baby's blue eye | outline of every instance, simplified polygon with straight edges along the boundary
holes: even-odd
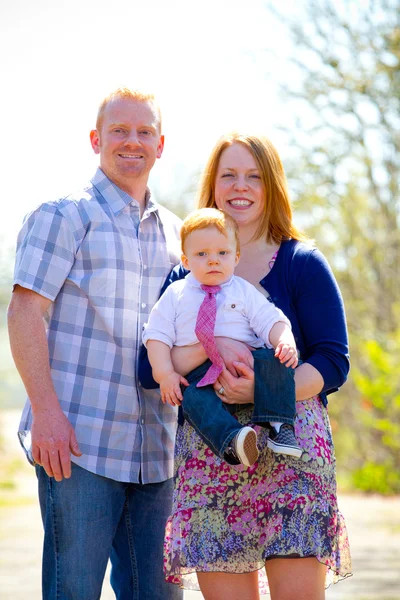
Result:
[[[198,255],[199,256],[201,257],[206,255],[206,253],[204,252],[199,252]]]
[[[220,251],[219,254],[222,255],[226,255],[229,253],[226,251]]]

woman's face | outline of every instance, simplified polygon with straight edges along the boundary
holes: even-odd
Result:
[[[254,157],[246,147],[239,143],[234,143],[222,152],[217,171],[215,185],[215,201],[217,208],[225,211],[235,219],[240,227],[252,225],[257,229],[264,214],[265,200],[265,195],[260,173]]]

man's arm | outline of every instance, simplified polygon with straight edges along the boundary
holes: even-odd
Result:
[[[17,285],[14,290],[8,310],[8,323],[11,351],[17,368],[26,389],[31,404],[33,417],[32,430],[32,454],[35,462],[43,466],[47,474],[59,481],[64,477],[69,478],[71,474],[70,452],[79,457],[81,454],[73,428],[61,409],[53,384],[50,371],[48,345],[43,321],[43,317],[52,302],[37,293]]]

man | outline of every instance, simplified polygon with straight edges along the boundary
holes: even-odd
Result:
[[[13,356],[29,398],[22,415],[19,437],[37,471],[40,504],[45,532],[43,558],[43,599],[98,600],[109,556],[112,562],[111,582],[118,600],[163,600],[183,598],[180,590],[164,582],[162,553],[164,530],[172,499],[173,450],[176,422],[175,408],[161,404],[158,391],[143,390],[137,381],[137,360],[143,326],[166,277],[179,256],[179,218],[152,201],[147,185],[150,170],[164,150],[160,111],[153,97],[121,87],[105,99],[100,106],[95,130],[90,132],[91,147],[100,157],[100,167],[88,185],[79,193],[40,206],[26,218],[18,239],[14,288],[8,314],[10,340]],[[48,322],[46,335],[43,318]]]

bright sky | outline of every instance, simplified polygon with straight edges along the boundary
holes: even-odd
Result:
[[[274,84],[285,63],[273,59],[267,50],[277,49],[282,57],[289,42],[286,31],[268,13],[262,0],[136,0],[0,0],[1,111],[2,119],[0,154],[3,217],[0,222],[0,238],[2,245],[14,243],[23,216],[40,202],[57,198],[78,188],[92,176],[98,161],[89,144],[89,131],[94,125],[98,104],[105,95],[120,84],[155,91],[161,104],[166,141],[165,152],[151,174],[151,186],[159,200],[175,199],[195,181],[194,176],[202,166],[219,135],[231,129],[257,130],[269,134],[279,147],[279,141],[273,125],[284,118]],[[285,0],[285,10],[293,10],[295,0]]]

